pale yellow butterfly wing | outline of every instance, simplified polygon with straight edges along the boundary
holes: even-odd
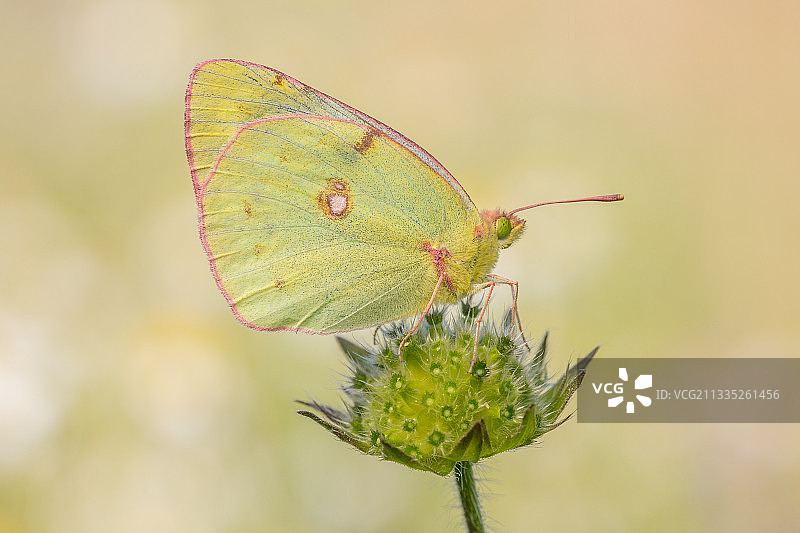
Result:
[[[361,328],[413,315],[424,309],[440,275],[425,245],[436,248],[445,244],[454,254],[469,247],[480,218],[472,203],[465,203],[459,193],[425,162],[393,139],[363,124],[323,117],[293,115],[254,121],[235,132],[226,147],[217,156],[197,194],[201,212],[201,233],[217,282],[239,320],[257,329],[294,329],[324,333]]]

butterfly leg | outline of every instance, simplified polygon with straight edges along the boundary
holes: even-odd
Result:
[[[418,328],[423,320],[430,310],[437,295],[442,282],[445,276],[444,271],[440,275],[430,300],[412,329],[408,332],[401,342],[398,349],[398,356],[401,362],[403,361],[402,354],[402,350],[405,344],[410,337]]]
[[[493,279],[498,283],[504,284],[509,286],[511,290],[513,302],[512,307],[513,318],[512,323],[519,328],[520,335],[523,342],[528,349],[530,349],[524,336],[524,333],[519,314],[517,302],[518,300],[518,282],[494,274],[490,274],[486,277]]]
[[[489,290],[484,304],[479,315],[476,320],[476,326],[474,342],[473,356],[468,371],[471,374],[474,365],[477,359],[478,341],[481,323],[496,283],[495,281],[489,281],[475,288],[477,290],[481,290],[485,288],[489,288]]]

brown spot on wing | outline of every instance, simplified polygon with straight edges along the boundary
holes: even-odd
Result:
[[[285,82],[285,78],[280,74],[276,74],[274,78],[271,82],[274,86],[283,86]]]
[[[354,146],[355,150],[361,154],[363,154],[373,145],[376,134],[375,130],[369,129],[359,140]]]
[[[252,215],[252,208],[251,204],[247,201],[243,201],[243,210],[247,217],[249,219]]]

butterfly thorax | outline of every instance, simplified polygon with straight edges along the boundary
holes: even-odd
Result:
[[[517,217],[498,210],[481,212],[479,222],[475,225],[471,239],[459,239],[446,245],[424,244],[439,274],[443,274],[445,287],[441,287],[436,303],[451,303],[474,292],[476,288],[487,281],[487,277],[496,264],[500,250],[509,246],[521,235],[525,222]]]

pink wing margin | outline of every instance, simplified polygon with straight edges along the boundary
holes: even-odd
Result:
[[[465,190],[450,172],[428,152],[423,148],[402,134],[378,120],[302,82],[275,69],[255,63],[233,59],[213,59],[198,64],[192,71],[186,93],[185,100],[185,142],[187,157],[191,172],[196,198],[200,188],[195,167],[193,150],[190,136],[192,91],[196,74],[208,64],[220,62],[230,62],[250,67],[267,70],[282,77],[298,87],[312,92],[322,100],[336,107],[341,107],[362,120],[366,124],[378,130],[406,148],[439,175],[459,196],[467,207],[475,208],[474,204]],[[343,118],[330,115],[320,115],[329,118]]]

